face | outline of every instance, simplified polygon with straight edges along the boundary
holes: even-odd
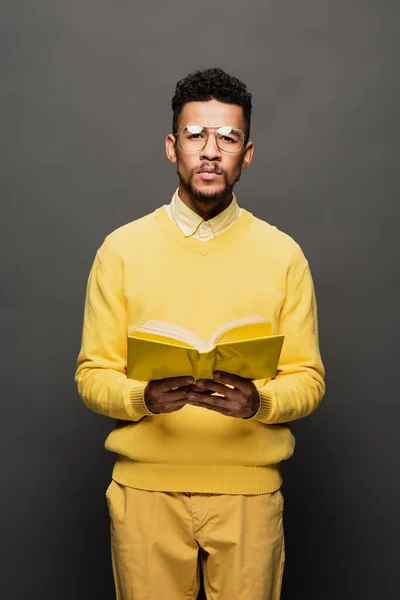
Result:
[[[206,146],[199,152],[187,152],[180,147],[173,135],[168,135],[166,142],[166,149],[169,160],[177,165],[179,181],[180,194],[198,202],[204,203],[217,202],[232,195],[232,191],[235,184],[240,179],[241,171],[249,166],[253,153],[253,146],[252,142],[247,142],[239,152],[229,153],[219,149],[214,134],[210,133]],[[223,126],[230,126],[241,129],[246,135],[246,129],[242,110],[240,106],[223,103],[213,99],[205,102],[192,102],[185,104],[179,118],[178,131],[183,127],[190,125],[200,125],[212,131]]]

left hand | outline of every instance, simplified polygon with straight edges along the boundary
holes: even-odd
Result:
[[[191,388],[188,395],[188,403],[192,405],[201,407],[216,411],[224,415],[239,418],[248,418],[253,416],[257,412],[260,403],[260,399],[258,391],[255,385],[251,380],[245,379],[239,376],[220,371],[215,371],[213,380],[207,379],[199,379]],[[215,392],[223,395],[217,396],[210,395]],[[227,386],[226,384],[233,386],[233,389]]]

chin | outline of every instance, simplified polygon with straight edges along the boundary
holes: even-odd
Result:
[[[194,183],[193,177],[187,179],[182,176],[178,168],[178,173],[179,179],[183,187],[193,198],[199,202],[208,203],[220,201],[233,191],[233,185],[228,184],[224,176],[220,182],[211,182],[201,181]]]
[[[228,192],[229,194],[230,189],[224,186],[209,186],[205,185],[207,186],[197,187],[193,186],[191,189],[191,195],[197,200],[201,202],[213,202],[218,201],[225,197]]]
[[[214,183],[206,183],[198,185],[199,184],[193,185],[191,187],[192,189],[204,194],[207,195],[207,194],[212,195],[218,193],[223,193],[228,189],[227,185],[221,182],[219,185]]]
[[[191,183],[188,187],[190,192],[193,197],[199,201],[208,202],[214,202],[220,200],[232,191],[232,187],[226,184],[226,182],[220,182],[219,184],[203,182],[199,185],[200,184],[195,184]]]

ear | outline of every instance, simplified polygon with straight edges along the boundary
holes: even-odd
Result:
[[[245,147],[245,151],[243,155],[242,162],[242,169],[244,169],[248,168],[251,163],[253,157],[254,151],[254,143],[249,141],[246,145]]]
[[[166,153],[169,161],[174,164],[177,162],[176,142],[176,138],[172,134],[168,134],[165,141]]]

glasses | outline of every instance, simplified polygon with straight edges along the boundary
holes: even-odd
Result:
[[[211,132],[207,129],[199,125],[189,125],[184,127],[175,135],[181,148],[187,152],[199,152],[203,150],[207,143]],[[222,151],[230,153],[235,153],[240,151],[243,147],[246,139],[242,130],[229,126],[224,126],[217,129],[213,132],[218,148]]]

